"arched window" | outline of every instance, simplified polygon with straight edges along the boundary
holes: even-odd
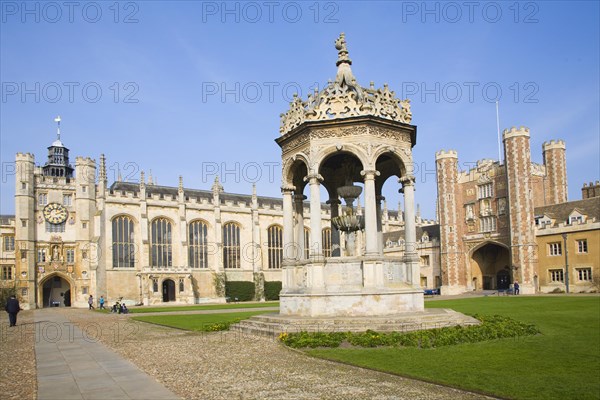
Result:
[[[304,230],[304,257],[305,259],[309,259],[310,253],[310,244],[311,246],[310,237],[310,231],[309,229],[305,227]]]
[[[113,243],[112,247],[113,253],[113,268],[134,268],[135,260],[134,226],[133,220],[127,216],[117,216],[112,221],[112,239]]]
[[[207,268],[208,264],[207,245],[208,247],[207,236],[207,224],[202,221],[195,221],[189,224],[189,263],[191,268]]]
[[[240,231],[239,226],[234,223],[228,223],[223,226],[223,258],[224,268],[240,268],[241,264],[240,260],[241,256],[240,239]]]
[[[326,227],[322,229],[322,239],[323,253],[324,257],[331,257],[332,255],[332,233],[331,228]]]
[[[283,256],[282,228],[283,227],[276,225],[272,225],[274,226],[269,227],[267,232],[268,236],[268,269],[276,269],[281,268],[281,263]]]
[[[153,220],[151,226],[151,267],[172,267],[172,226],[170,221],[165,218],[158,218]]]

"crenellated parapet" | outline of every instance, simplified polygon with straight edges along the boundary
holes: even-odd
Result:
[[[445,151],[446,150],[441,150],[437,152],[436,151],[435,157],[436,155],[436,160],[447,158],[459,159],[458,158],[458,156],[457,151],[453,150],[449,150]]]
[[[505,129],[503,132],[503,139],[506,140],[515,137],[523,136],[530,137],[530,132],[529,128],[522,126],[518,128],[516,127],[512,127],[509,129]]]
[[[542,148],[544,152],[547,151],[555,149],[566,150],[566,145],[564,141],[559,139],[560,140],[551,140],[543,143]]]

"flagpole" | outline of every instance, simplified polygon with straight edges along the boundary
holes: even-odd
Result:
[[[501,148],[501,137],[500,133],[499,114],[499,103],[500,102],[496,101],[496,109],[497,129],[498,149],[498,159],[500,164],[502,163]]]

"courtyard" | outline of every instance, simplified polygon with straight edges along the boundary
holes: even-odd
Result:
[[[17,329],[11,331],[2,320],[2,378],[0,389],[12,399],[47,398],[40,391],[39,364],[36,370],[36,349],[57,341],[56,326],[63,325],[62,339],[68,338],[70,324],[62,321],[70,321],[80,329],[86,344],[101,344],[138,368],[180,398],[197,399],[239,398],[244,399],[331,399],[335,398],[354,399],[464,399],[493,397],[506,398],[580,398],[598,399],[600,384],[597,378],[600,367],[600,351],[598,347],[599,299],[597,295],[576,296],[471,297],[448,300],[427,300],[427,307],[451,307],[466,313],[509,315],[518,320],[536,323],[542,334],[520,339],[501,339],[480,343],[429,349],[384,347],[369,349],[357,348],[313,349],[306,352],[289,349],[276,340],[231,332],[207,332],[174,328],[136,321],[138,314],[121,315],[67,308],[26,311],[20,314]],[[159,317],[162,313],[188,321],[205,315],[201,310],[147,314]],[[113,389],[109,386],[91,396],[74,398],[117,398],[109,394]],[[256,308],[206,310],[216,316]],[[73,372],[77,383],[90,376],[80,378]],[[95,370],[94,375],[112,372]],[[273,312],[267,306],[263,312]]]

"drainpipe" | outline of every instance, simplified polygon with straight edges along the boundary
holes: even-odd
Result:
[[[568,255],[567,236],[566,232],[562,234],[565,252],[565,277],[566,293],[569,293],[569,276]]]

